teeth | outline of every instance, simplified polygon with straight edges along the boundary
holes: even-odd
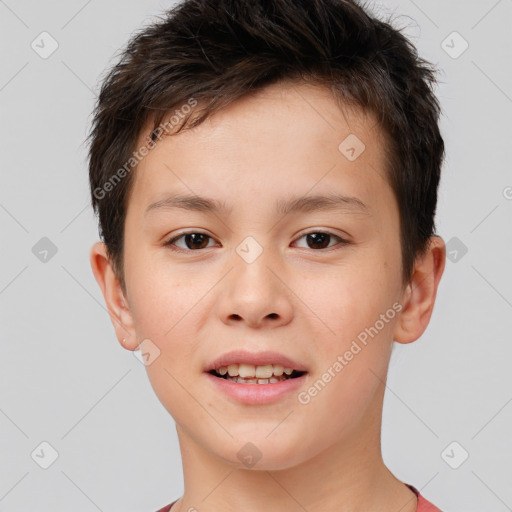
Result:
[[[229,376],[237,376],[238,374],[238,366],[240,365],[234,364],[228,366],[228,372]]]
[[[283,366],[279,365],[274,365],[273,367],[274,369],[273,374],[274,372],[274,376],[280,376],[283,374],[284,368]]]
[[[279,377],[271,377],[268,379],[258,379],[256,378],[250,379],[239,377],[229,377],[225,378],[229,381],[244,384],[260,384],[277,383],[287,379],[283,376]]]
[[[286,368],[280,365],[259,365],[243,364],[232,364],[226,367],[221,367],[215,371],[222,376],[227,374],[231,377],[239,377],[247,380],[252,378],[261,379],[268,379],[272,377],[278,377],[283,375],[283,373],[289,376],[293,373],[293,368]]]

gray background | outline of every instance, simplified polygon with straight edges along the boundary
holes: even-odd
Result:
[[[141,362],[119,345],[89,264],[89,248],[99,237],[89,201],[84,137],[88,133],[92,108],[101,75],[130,34],[173,3],[162,1],[66,1],[0,0],[0,121],[2,261],[0,268],[0,296],[2,356],[0,360],[0,511],[152,511],[179,497],[183,490],[181,463],[174,422],[154,395]],[[406,15],[397,20],[424,56],[442,69],[438,94],[444,110],[441,127],[447,148],[437,216],[438,233],[447,241],[450,254],[429,328],[417,342],[404,346],[395,344],[384,407],[382,442],[384,461],[397,477],[418,487],[426,497],[448,512],[499,512],[512,510],[512,392],[510,367],[512,359],[512,233],[510,220],[512,213],[512,70],[512,0],[453,1],[395,0],[371,4],[377,13]],[[47,470],[40,467],[51,456],[44,440],[58,452],[58,458]],[[51,50],[52,40],[39,34],[45,30],[60,46],[45,59],[40,54]],[[58,252],[43,253],[50,245],[47,236]],[[465,40],[470,46],[460,55]]]

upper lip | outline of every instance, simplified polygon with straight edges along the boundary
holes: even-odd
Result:
[[[298,371],[307,371],[306,367],[298,362],[284,355],[274,351],[249,352],[244,350],[235,350],[223,354],[207,365],[205,371],[208,372],[212,370],[216,370],[222,367],[226,367],[232,364],[251,364],[255,366],[272,364],[273,365],[280,365],[286,368],[291,368]]]

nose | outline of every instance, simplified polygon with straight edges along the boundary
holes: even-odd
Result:
[[[219,297],[217,303],[217,312],[221,320],[228,325],[245,324],[251,328],[275,327],[287,325],[291,321],[293,314],[293,305],[291,301],[293,294],[286,282],[286,272],[280,266],[269,250],[265,250],[255,261],[248,263],[236,253],[232,261],[233,268],[223,281],[223,286],[219,291]]]

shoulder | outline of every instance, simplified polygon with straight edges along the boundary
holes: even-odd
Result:
[[[170,510],[173,504],[176,503],[177,500],[176,500],[171,503],[157,510],[156,512],[170,512]]]
[[[409,484],[405,484],[416,494],[418,501],[417,512],[443,512],[439,508],[424,498],[418,490],[413,486]]]
[[[439,508],[424,498],[415,487],[409,484],[405,484],[417,495],[418,503],[417,512],[443,512]],[[156,512],[170,512],[171,507],[177,500],[157,510]]]

